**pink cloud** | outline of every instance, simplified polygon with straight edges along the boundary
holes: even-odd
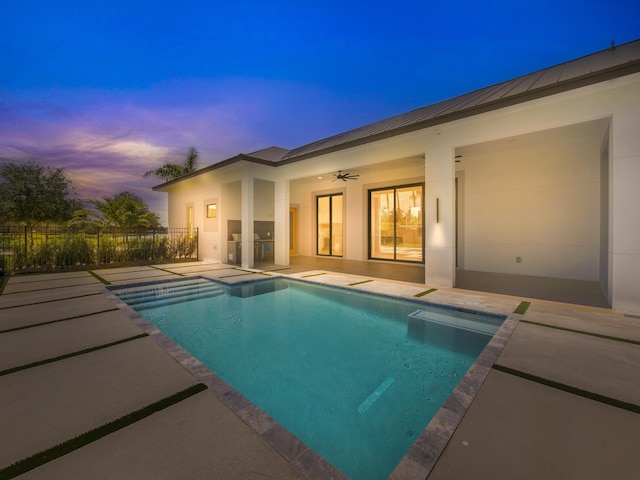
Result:
[[[183,160],[189,147],[194,146],[200,153],[200,168],[241,153],[246,153],[274,145],[290,148],[336,133],[344,126],[340,123],[354,120],[337,119],[328,112],[337,110],[336,104],[350,112],[359,111],[359,99],[352,99],[350,106],[341,105],[334,95],[318,87],[255,79],[230,78],[216,81],[192,80],[173,80],[160,83],[145,89],[117,90],[73,89],[28,90],[16,92],[0,91],[0,162],[21,162],[30,160],[65,168],[82,198],[101,198],[127,190],[140,195],[166,222],[166,196],[150,189],[161,180],[143,177],[144,173],[168,161],[178,163]]]

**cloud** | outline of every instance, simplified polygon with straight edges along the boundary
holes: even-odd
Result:
[[[11,92],[0,90],[0,161],[9,162],[33,161],[64,168],[82,198],[99,198],[113,195],[126,190],[141,196],[166,221],[166,194],[151,191],[151,187],[162,181],[152,178],[143,178],[143,174],[167,162],[182,163],[189,147],[194,146],[200,153],[200,168],[242,153],[246,153],[275,145],[286,148],[292,148],[364,123],[373,110],[365,99],[353,98],[345,100],[318,86],[263,79],[226,78],[214,80],[181,79],[164,81],[145,89],[36,89]],[[341,111],[348,111],[350,115],[336,115]]]
[[[125,190],[141,196],[166,223],[166,194],[154,192],[150,188],[162,181],[152,178],[143,178],[143,174],[167,162],[182,163],[189,147],[194,146],[200,151],[200,166],[206,166],[234,155],[263,147],[260,131],[253,130],[250,121],[266,116],[259,98],[243,98],[202,82],[171,82],[147,90],[111,91],[83,89],[69,90],[58,89],[15,92],[0,92],[0,162],[35,162],[64,168],[81,198],[91,199],[114,195]]]

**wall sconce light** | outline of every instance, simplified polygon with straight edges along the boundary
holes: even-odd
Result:
[[[436,223],[439,223],[439,198],[436,198]]]

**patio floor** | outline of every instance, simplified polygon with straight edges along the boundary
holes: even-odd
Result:
[[[140,322],[105,293],[103,282],[122,284],[199,274],[232,282],[259,276],[255,273],[222,265],[193,263],[10,277],[0,297],[0,423],[3,427],[0,454],[0,478],[13,478],[9,466],[90,431],[149,408],[154,412],[21,474],[29,479],[108,478],[345,478],[301,443],[226,387],[214,375],[162,335]],[[511,314],[514,331],[505,336],[506,346],[475,366],[476,376],[482,379],[477,389],[461,385],[393,473],[391,479],[529,478],[562,479],[632,478],[640,469],[640,458],[636,453],[640,433],[640,385],[636,380],[640,365],[640,318],[612,310],[534,299],[524,315],[512,313],[524,298],[452,289],[438,289],[424,296],[431,302]],[[275,272],[320,283],[410,297],[429,288],[422,283],[380,278],[377,271],[340,271],[299,267],[282,270]],[[193,388],[202,384],[208,387],[204,392]]]

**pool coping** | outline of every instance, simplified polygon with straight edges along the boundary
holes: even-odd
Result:
[[[226,282],[222,279],[195,274],[174,279],[152,280],[145,282],[135,282],[104,286],[102,292],[113,303],[137,326],[151,338],[197,379],[206,385],[211,392],[235,414],[310,480],[339,479],[349,478],[230,385],[142,316],[118,297],[113,291],[120,289],[201,278],[231,286],[268,280],[268,278],[247,280],[243,282]],[[448,397],[389,476],[389,480],[423,480],[429,475],[441,455],[494,364],[523,315],[514,313],[503,314],[430,302],[422,297],[412,298],[374,292],[343,286],[328,285],[298,278],[290,278],[286,274],[269,277],[276,278],[280,276],[289,280],[356,292],[414,303],[462,311],[477,312],[492,316],[506,317],[503,323]]]

